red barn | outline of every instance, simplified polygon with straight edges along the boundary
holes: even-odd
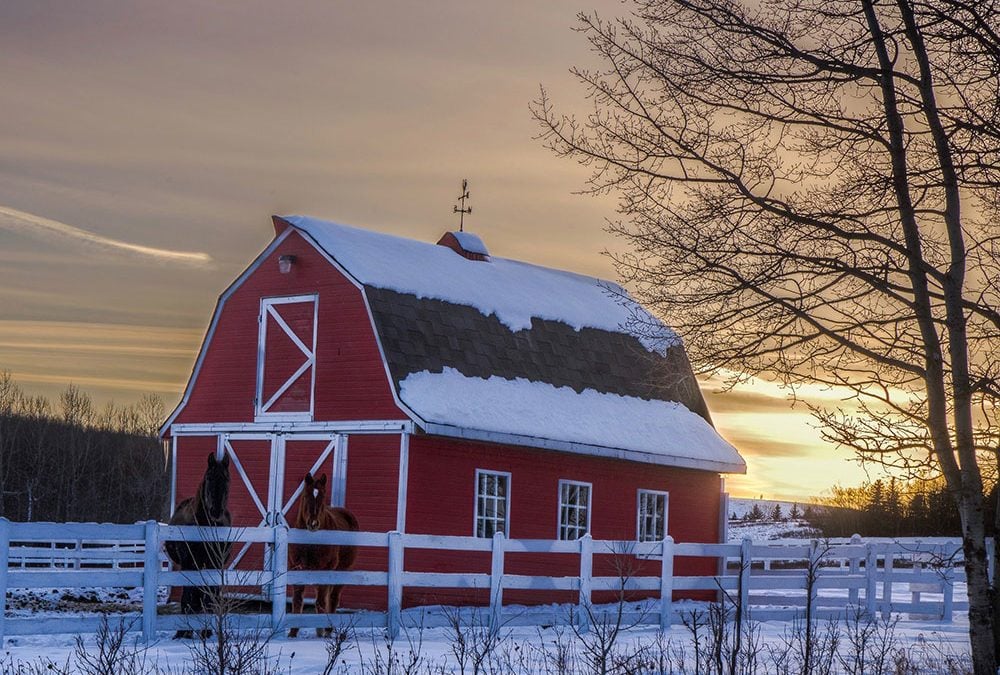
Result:
[[[203,472],[207,453],[214,450],[231,455],[233,476],[230,506],[237,526],[281,523],[295,506],[306,471],[330,474],[332,502],[354,511],[363,530],[490,537],[499,530],[514,538],[574,539],[588,532],[596,539],[660,540],[667,532],[678,541],[717,542],[723,527],[721,473],[746,471],[742,458],[715,430],[680,340],[611,282],[492,256],[479,238],[467,232],[447,232],[436,245],[343,226],[306,217],[274,217],[276,237],[221,296],[183,397],[161,431],[171,441],[174,503],[194,492]],[[442,552],[407,551],[408,571],[489,571],[488,558],[468,555],[459,560]],[[507,557],[512,573],[576,573],[572,556],[519,554]],[[407,589],[405,602],[483,601],[434,589]],[[348,588],[344,606],[378,606],[385,593]],[[508,592],[505,602],[571,600],[574,594]],[[680,559],[676,573],[713,573],[714,562]],[[385,551],[363,551],[357,568],[384,569]],[[238,553],[238,565],[264,555],[251,547]],[[641,340],[628,328],[641,325]]]

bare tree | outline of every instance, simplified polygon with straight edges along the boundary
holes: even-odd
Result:
[[[941,471],[961,517],[970,600],[970,632],[975,673],[995,673],[999,640],[995,635],[1000,598],[987,579],[982,473],[1000,464],[996,414],[1000,342],[998,216],[1000,212],[1000,20],[994,0],[637,0],[628,18],[609,20],[581,13],[579,29],[589,40],[601,66],[574,70],[594,106],[584,119],[558,114],[544,91],[532,107],[551,149],[593,168],[588,192],[618,194],[621,219],[609,227],[629,243],[628,252],[615,257],[620,273],[646,305],[658,311],[685,337],[694,364],[736,381],[759,374],[787,384],[820,383],[849,389],[851,400],[840,409],[816,409],[828,438],[853,449],[862,457],[894,468]]]

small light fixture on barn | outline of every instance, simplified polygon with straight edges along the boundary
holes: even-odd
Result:
[[[292,267],[296,260],[296,256],[289,254],[279,256],[279,270],[281,274],[287,274],[291,271]]]

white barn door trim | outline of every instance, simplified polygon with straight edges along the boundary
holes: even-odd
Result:
[[[273,420],[309,421],[313,420],[315,397],[317,325],[318,321],[318,294],[301,295],[261,299],[259,322],[256,385],[255,400],[255,421]],[[305,360],[297,370],[265,401],[264,396],[264,375],[267,359],[266,351],[268,319],[272,320],[300,351]],[[284,304],[308,303],[312,302],[313,310],[311,344],[307,346],[287,324],[275,307]],[[287,411],[271,412],[270,410],[286,391],[292,386],[310,369],[309,411]]]

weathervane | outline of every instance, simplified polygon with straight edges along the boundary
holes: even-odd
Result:
[[[464,215],[473,213],[471,206],[466,207],[466,201],[470,196],[468,189],[468,183],[467,179],[463,179],[461,185],[462,193],[459,198],[461,205],[461,209],[457,204],[453,208],[453,213],[460,213],[460,231],[464,231]]]

